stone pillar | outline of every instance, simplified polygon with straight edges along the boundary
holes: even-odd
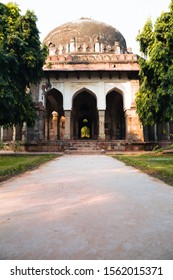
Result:
[[[158,134],[157,129],[158,131],[157,124],[154,124],[154,140],[157,141],[158,141]]]
[[[98,111],[99,123],[99,139],[101,140],[105,140],[105,110],[100,110]]]
[[[57,138],[58,132],[58,113],[55,111],[53,111],[52,114],[52,122],[51,135],[52,133],[51,138],[51,140],[57,140],[58,136]]]
[[[65,117],[63,116],[61,116],[60,121],[60,126],[59,131],[60,135],[59,133],[59,139],[62,140],[64,139],[65,123]]]
[[[17,126],[13,125],[12,130],[12,141],[16,141],[16,127]]]
[[[65,121],[65,130],[64,139],[71,139],[71,110],[66,110],[64,111]]]
[[[166,136],[168,141],[170,141],[171,137],[170,136],[170,124],[168,121],[166,124]]]
[[[48,137],[49,133],[48,129],[49,131],[48,118],[47,116],[45,119],[45,140],[49,140]]]
[[[144,141],[143,132],[143,128],[139,121],[139,119],[135,109],[129,109],[131,110],[126,110],[125,115],[126,133],[126,140],[130,141],[139,142]]]
[[[26,122],[23,123],[22,132],[22,141],[25,142],[27,141],[27,126]]]
[[[38,136],[38,140],[40,141],[44,141],[45,139],[45,112],[43,111],[39,111],[38,122],[38,129],[39,127]]]
[[[4,130],[2,125],[0,128],[0,141],[3,141],[3,130]]]

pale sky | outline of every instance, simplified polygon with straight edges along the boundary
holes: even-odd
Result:
[[[18,4],[22,14],[24,14],[27,9],[34,11],[38,19],[37,25],[40,32],[40,40],[42,41],[50,31],[60,25],[69,21],[80,19],[82,17],[89,17],[95,20],[101,21],[111,25],[120,31],[126,40],[127,44],[127,47],[131,47],[134,53],[139,53],[139,47],[136,38],[138,31],[142,29],[147,19],[151,17],[153,22],[155,22],[157,17],[159,17],[162,12],[166,12],[169,8],[171,0],[101,0],[87,0],[85,1],[79,0],[16,0],[14,2]],[[8,0],[1,0],[1,3],[5,4],[11,1]]]

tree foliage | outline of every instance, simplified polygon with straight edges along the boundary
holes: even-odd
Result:
[[[19,7],[15,4],[11,2],[11,3],[5,5],[0,2],[0,125],[8,126],[14,124],[26,122],[29,126],[34,124],[36,116],[34,106],[31,95],[26,93],[26,87],[30,85],[38,82],[42,74],[42,67],[44,63],[46,55],[46,49],[40,45],[39,32],[36,25],[37,18],[34,13],[28,10],[25,15],[21,15]]]
[[[173,0],[172,0],[170,6],[169,12],[162,13],[156,21],[154,27],[150,19],[147,20],[142,31],[138,34],[137,39],[140,45],[140,49],[144,56],[144,58],[139,58],[140,68],[140,88],[136,98],[137,111],[141,122],[145,125],[152,125],[156,123],[160,123],[169,121],[173,119]]]

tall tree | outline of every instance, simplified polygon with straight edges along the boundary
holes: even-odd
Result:
[[[34,106],[31,95],[27,93],[26,88],[31,84],[37,83],[41,77],[42,73],[42,67],[44,63],[46,55],[46,49],[42,47],[39,38],[39,32],[36,25],[37,18],[34,13],[28,10],[25,15],[21,15],[19,7],[12,2],[6,5],[0,3],[0,125],[9,126],[13,124],[21,124],[25,121],[29,126],[33,125],[36,117]]]
[[[136,98],[137,110],[139,117],[141,121],[144,125],[152,125],[156,123],[160,123],[169,121],[173,119],[173,0],[172,0],[170,6],[170,11],[161,14],[159,18],[156,21],[154,27],[150,19],[147,20],[142,31],[138,34],[137,39],[140,45],[140,49],[144,56],[144,58],[139,58],[140,68],[140,86],[139,91]]]

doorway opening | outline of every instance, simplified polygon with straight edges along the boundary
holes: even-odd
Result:
[[[64,119],[63,102],[63,98],[62,93],[57,90],[54,88],[51,89],[51,90],[47,92],[46,97],[46,113],[45,132],[45,136],[46,140],[54,141],[56,140],[63,139],[64,135]]]
[[[105,124],[105,129],[106,139],[109,140],[121,140],[125,139],[125,117],[123,107],[123,98],[121,94],[113,90],[113,91],[107,94],[106,99],[106,105]]]
[[[93,93],[88,92],[87,90],[83,90],[74,97],[73,102],[72,118],[73,126],[73,138],[76,139],[97,139],[98,131],[98,116],[96,104],[96,98]]]

